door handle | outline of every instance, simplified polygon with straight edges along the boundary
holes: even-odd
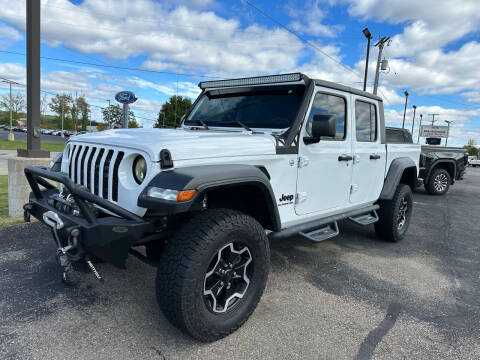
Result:
[[[343,154],[344,155],[340,155],[338,158],[338,161],[350,161],[354,158],[352,156]]]
[[[370,157],[371,160],[376,160],[381,158],[381,156],[377,154],[371,154]]]

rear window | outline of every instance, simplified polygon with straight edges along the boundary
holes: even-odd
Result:
[[[408,130],[397,129],[391,128],[386,128],[386,139],[387,143],[413,143],[412,137]]]

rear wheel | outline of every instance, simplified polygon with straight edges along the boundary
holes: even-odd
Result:
[[[425,188],[427,192],[433,195],[442,195],[448,192],[451,181],[451,178],[449,173],[446,169],[436,168],[430,177],[429,181],[425,184]]]
[[[375,229],[377,236],[385,240],[395,242],[402,240],[409,226],[412,212],[413,199],[411,190],[409,186],[404,184],[399,184],[392,199],[390,200],[383,200],[379,202],[380,208],[378,211],[379,220],[375,225]]]
[[[268,275],[270,254],[268,240],[262,227],[255,219],[237,211],[225,209],[214,209],[203,211],[183,225],[173,238],[168,240],[162,253],[156,281],[157,289],[157,300],[164,314],[171,323],[198,340],[205,341],[214,341],[226,336],[240,327],[248,318],[257,306],[266,284]]]

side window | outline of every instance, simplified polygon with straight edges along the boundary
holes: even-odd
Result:
[[[377,132],[377,122],[376,109],[375,105],[365,102],[357,100],[355,103],[356,132],[356,140],[360,142],[373,142],[376,140]]]
[[[336,115],[337,124],[336,125],[336,134],[334,140],[341,140],[345,139],[346,131],[345,121],[346,115],[346,102],[344,98],[339,96],[329,94],[321,93],[317,93],[315,96],[309,117],[307,121],[306,128],[307,133],[311,136],[312,120],[314,115],[323,114],[331,114]],[[328,140],[332,138],[324,138]]]

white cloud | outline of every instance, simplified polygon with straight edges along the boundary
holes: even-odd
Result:
[[[293,7],[293,6],[288,7],[289,14],[295,20],[291,22],[290,27],[301,34],[306,34],[319,37],[336,37],[344,28],[344,26],[339,24],[335,25],[326,25],[321,23],[325,18],[327,14],[326,8],[323,3],[325,1],[315,0],[314,1],[305,1],[305,7],[299,10],[298,6]]]
[[[0,25],[0,49],[6,49],[12,44],[18,41],[23,39],[23,36],[15,29],[9,26],[4,25]]]
[[[42,10],[42,39],[52,46],[63,45],[71,49],[84,53],[94,53],[104,55],[114,59],[124,59],[130,56],[146,55],[147,59],[144,64],[145,68],[158,70],[171,69],[218,73],[224,76],[279,72],[296,65],[301,57],[304,46],[299,39],[282,29],[269,29],[255,24],[243,29],[238,20],[221,17],[210,11],[193,10],[182,5],[171,9],[164,4],[150,0],[129,1],[125,0],[105,1],[86,0],[77,6],[66,0],[44,0]],[[25,27],[24,21],[25,7],[24,3],[14,7],[9,6],[10,0],[0,0],[0,19],[21,30]]]
[[[24,66],[18,63],[0,63],[0,76],[19,83],[25,84],[26,78],[26,70]],[[0,82],[0,87],[8,87],[8,84]]]
[[[468,102],[476,102],[480,103],[480,91],[468,91],[470,92],[465,92],[461,94],[462,96],[466,98]]]
[[[352,16],[356,16],[366,19],[373,19],[379,21],[385,21],[397,24],[406,22],[410,24],[404,28],[403,34],[394,35],[392,43],[396,45],[391,50],[393,56],[410,56],[416,54],[420,51],[439,48],[480,28],[480,13],[478,9],[478,0],[447,1],[429,0],[401,0],[342,0],[350,4],[349,12]]]
[[[414,60],[410,61],[399,59],[394,59],[390,60],[390,66],[399,75],[395,76],[393,74],[388,77],[388,84],[395,87],[415,89],[418,93],[452,93],[467,89],[480,89],[480,83],[478,80],[480,57],[480,43],[472,41],[465,44],[456,51],[444,52],[438,49],[426,51],[418,55]]]

